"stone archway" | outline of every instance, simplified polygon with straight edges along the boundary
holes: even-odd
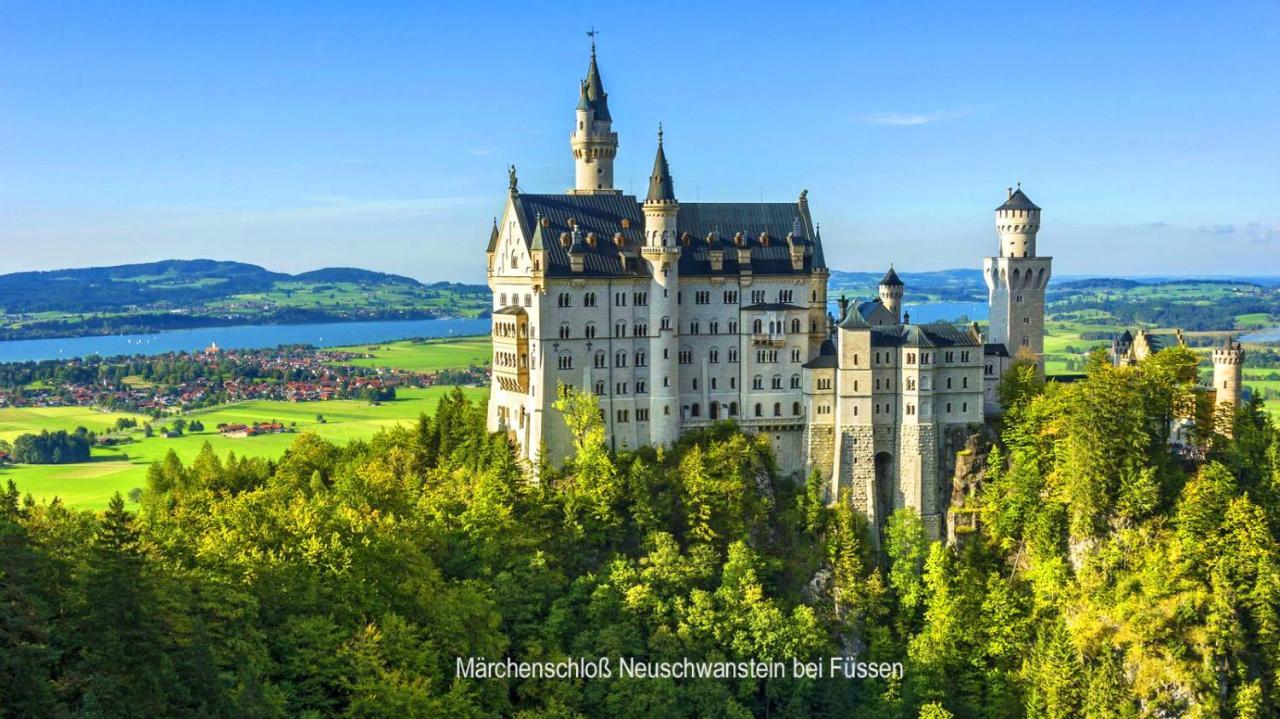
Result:
[[[880,452],[875,455],[874,462],[875,483],[874,510],[877,527],[882,533],[887,525],[889,516],[895,508],[896,480],[896,470],[893,456],[887,452]]]

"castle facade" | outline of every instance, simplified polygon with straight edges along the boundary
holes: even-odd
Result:
[[[898,507],[915,507],[934,536],[939,534],[955,453],[995,407],[998,380],[1019,353],[1043,364],[1044,297],[1052,260],[1035,252],[1041,212],[1019,188],[995,211],[1000,252],[984,261],[992,325],[985,339],[975,325],[913,324],[901,308],[904,285],[892,267],[880,283],[878,297],[828,310],[827,265],[805,191],[792,202],[691,203],[678,200],[660,132],[645,198],[620,193],[613,181],[618,142],[593,47],[586,77],[581,83],[570,143],[575,165],[575,185],[565,193],[531,194],[521,190],[513,167],[500,219],[494,222],[487,250],[489,284],[493,292],[493,378],[488,410],[489,429],[509,431],[527,461],[564,459],[571,451],[569,431],[555,405],[560,391],[589,391],[598,396],[610,446],[619,450],[673,443],[684,431],[731,419],[746,431],[768,435],[783,472],[820,478],[831,501],[845,497],[879,525]]]

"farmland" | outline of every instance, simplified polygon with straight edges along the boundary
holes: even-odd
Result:
[[[367,438],[383,428],[416,420],[421,413],[431,413],[442,396],[453,388],[441,386],[422,389],[403,389],[395,399],[375,406],[359,400],[336,400],[321,402],[250,401],[187,414],[186,419],[198,419],[207,430],[170,439],[159,435],[145,439],[140,429],[132,434],[133,442],[113,447],[95,447],[90,463],[55,465],[17,465],[0,468],[0,482],[12,479],[23,493],[29,492],[38,499],[61,498],[68,506],[102,510],[114,492],[125,494],[144,483],[148,466],[172,450],[185,462],[194,458],[207,441],[220,456],[233,451],[239,456],[280,457],[301,432],[310,432],[335,443]],[[122,416],[131,416],[141,422],[149,420],[144,416],[97,412],[81,407],[0,409],[0,438],[11,441],[23,433],[62,429],[71,430],[80,425],[100,433]],[[239,438],[222,437],[216,430],[217,423],[248,424],[271,421],[283,423],[291,432]],[[462,389],[472,399],[483,399],[488,393],[483,387]]]
[[[387,343],[336,348],[336,351],[373,354],[373,357],[364,357],[348,360],[343,363],[361,367],[388,368],[419,372],[428,372],[488,363],[491,356],[491,345],[487,336],[449,340],[402,341]]]

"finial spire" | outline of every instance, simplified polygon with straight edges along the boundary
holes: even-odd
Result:
[[[600,33],[593,26],[585,33],[590,39],[592,56],[594,57],[596,53],[596,47],[595,36]]]
[[[658,136],[658,145],[652,174],[650,178],[649,192],[645,202],[674,202],[675,198],[672,180],[663,145],[663,130],[659,123]]]

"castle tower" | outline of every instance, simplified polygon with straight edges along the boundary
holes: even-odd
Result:
[[[1230,404],[1237,408],[1241,406],[1242,398],[1242,371],[1245,352],[1239,344],[1228,337],[1223,345],[1213,350],[1213,385],[1216,393],[1215,400],[1218,406]]]
[[[995,210],[996,227],[1000,242],[1000,255],[984,259],[984,278],[989,290],[989,343],[1005,345],[1010,355],[1030,357],[1036,361],[1040,372],[1044,373],[1044,320],[1045,292],[1051,273],[1051,257],[1039,257],[1036,253],[1036,235],[1039,229],[1041,209],[1024,194],[1019,185],[1017,189],[1009,188],[1007,201]]]
[[[677,218],[679,205],[675,198],[673,184],[664,150],[662,129],[659,125],[657,150],[647,197],[643,205],[645,221],[645,241],[640,253],[650,267],[649,308],[649,353],[652,368],[663,368],[650,377],[650,441],[654,446],[671,444],[679,437],[680,429],[678,342],[679,312],[678,302],[680,246],[677,237]]]
[[[895,323],[901,323],[901,302],[904,290],[904,284],[899,278],[891,265],[889,270],[879,283],[879,297],[883,306],[894,315]]]
[[[595,44],[593,40],[587,76],[581,83],[579,101],[576,111],[576,125],[571,137],[571,145],[575,161],[575,185],[570,194],[620,194],[614,187],[614,170],[613,165],[618,145],[617,134],[611,130],[611,117],[597,64]]]

